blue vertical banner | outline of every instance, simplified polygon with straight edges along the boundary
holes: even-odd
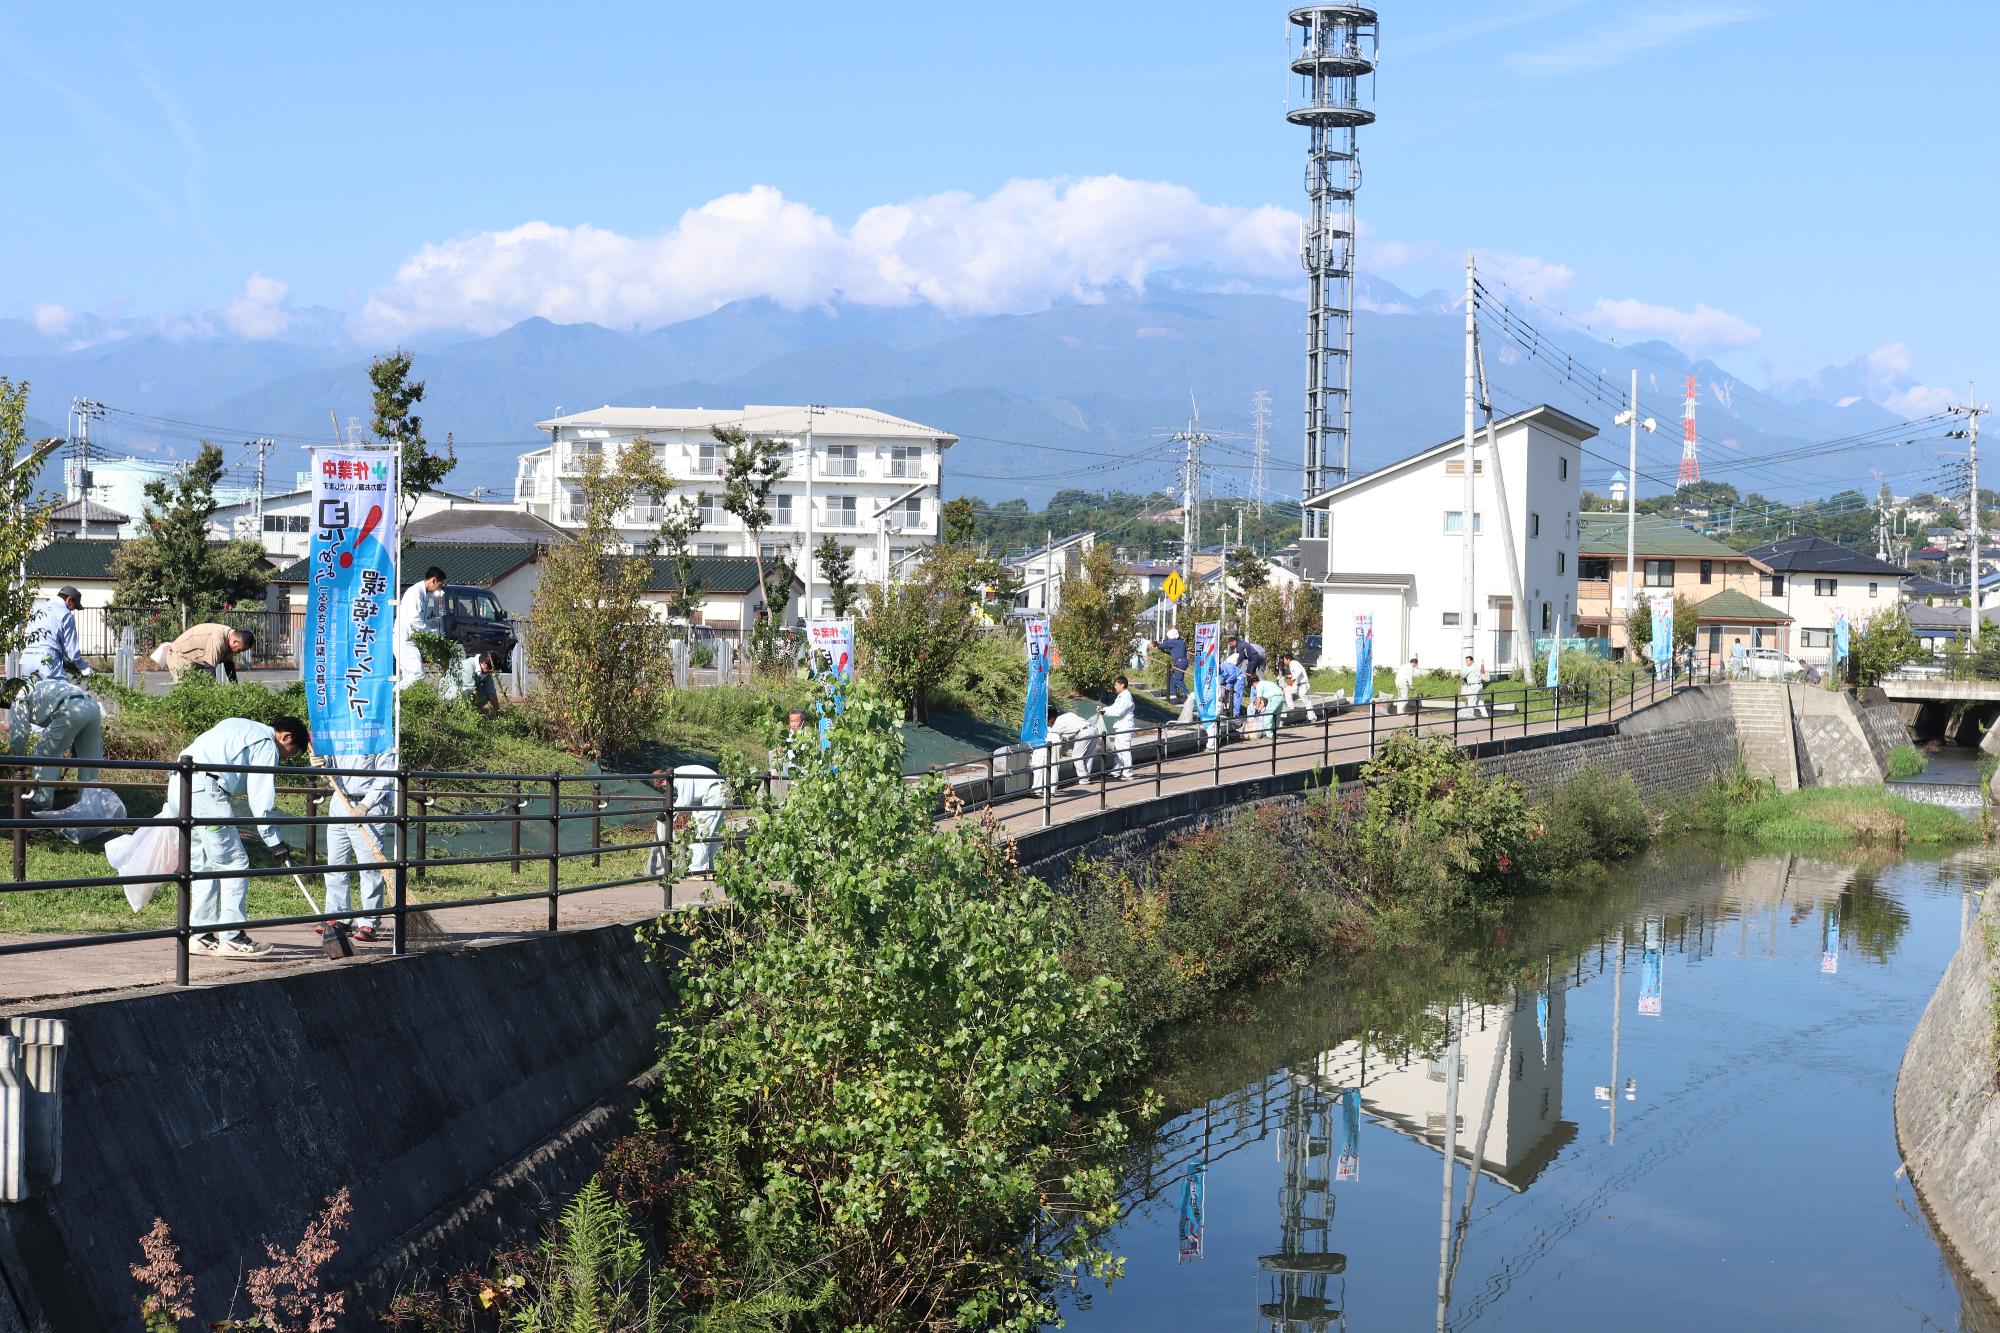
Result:
[[[1561,621],[1559,615],[1556,621],[1554,637],[1550,641],[1549,654],[1547,662],[1545,684],[1548,689],[1555,690],[1560,687],[1560,661],[1563,642]]]
[[[315,450],[312,521],[301,666],[314,751],[323,756],[349,758],[390,756],[396,751],[394,635],[397,510],[391,454],[386,450]]]
[[[1025,625],[1028,662],[1028,683],[1020,736],[1020,743],[1037,746],[1046,745],[1048,734],[1049,681],[1052,643],[1047,619],[1035,619]]]
[[[1823,947],[1820,971],[1825,974],[1837,974],[1841,929],[1838,905],[1825,909],[1823,920]]]
[[[1837,670],[1837,664],[1849,658],[1851,635],[1850,624],[1844,606],[1836,605],[1833,609],[1832,642],[1832,659],[1829,665]]]
[[[1195,631],[1192,691],[1195,701],[1198,720],[1211,724],[1218,719],[1220,686],[1219,623],[1197,624]]]
[[[1374,696],[1373,620],[1371,614],[1358,614],[1355,618],[1355,650],[1356,672],[1353,699],[1356,704],[1372,703]]]
[[[1673,648],[1674,624],[1674,604],[1671,598],[1661,596],[1651,599],[1652,631],[1651,654],[1658,676],[1665,678]]]
[[[855,627],[853,619],[828,619],[814,618],[807,621],[808,668],[816,678],[824,676],[832,682],[833,711],[836,716],[844,710],[844,688],[853,678],[855,666]],[[823,750],[830,746],[831,719],[825,715],[822,707],[819,728]]]
[[[1341,1149],[1336,1162],[1335,1181],[1353,1181],[1358,1179],[1361,1096],[1359,1088],[1348,1088],[1341,1091],[1340,1097],[1342,1112],[1342,1134]]]

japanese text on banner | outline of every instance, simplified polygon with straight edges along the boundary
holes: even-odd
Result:
[[[396,593],[394,582],[397,516],[391,456],[387,451],[318,450],[313,465],[312,533],[307,574],[307,604],[300,662],[314,747],[322,755],[351,757],[392,755],[396,749],[394,696],[393,627]]]
[[[1020,738],[1023,744],[1041,745],[1046,743],[1048,731],[1048,684],[1051,665],[1051,639],[1048,620],[1036,619],[1026,623],[1026,649],[1028,656],[1028,681]]]

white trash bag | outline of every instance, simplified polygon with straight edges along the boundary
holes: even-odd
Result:
[[[77,845],[106,836],[111,831],[104,828],[80,828],[63,821],[124,821],[127,816],[126,806],[116,792],[102,787],[86,788],[77,801],[64,809],[36,813],[36,817],[62,825],[55,830],[64,838]]]
[[[118,876],[159,876],[152,882],[128,883],[122,887],[135,914],[145,907],[163,884],[171,881],[179,873],[180,829],[170,825],[156,825],[137,829],[132,833],[112,839],[105,846],[105,854],[112,869]]]

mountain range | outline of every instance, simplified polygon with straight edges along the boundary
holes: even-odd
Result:
[[[1029,314],[955,318],[930,307],[821,306],[792,311],[767,301],[742,301],[670,327],[630,331],[532,318],[489,336],[430,337],[414,346],[426,433],[435,444],[451,433],[461,461],[448,486],[510,495],[517,454],[542,442],[535,421],[604,404],[732,407],[750,403],[818,402],[867,407],[924,422],[961,436],[947,461],[947,492],[1037,502],[1061,487],[1151,489],[1174,485],[1179,447],[1167,438],[1195,414],[1214,439],[1205,456],[1216,494],[1251,494],[1254,394],[1270,393],[1269,460],[1263,499],[1297,498],[1305,308],[1286,292],[1242,289],[1222,274],[1183,270],[1101,302],[1066,304]],[[1698,377],[1705,477],[1786,499],[1890,481],[1899,490],[1923,489],[1937,444],[1804,447],[1874,431],[1893,441],[1902,418],[1875,399],[1894,392],[1894,367],[1838,367],[1765,391],[1660,342],[1617,347],[1531,307],[1483,333],[1498,413],[1547,400],[1604,430],[1585,463],[1584,484],[1601,491],[1625,458],[1625,438],[1611,426],[1632,367],[1640,370],[1642,409],[1659,427],[1641,443],[1641,492],[1670,488],[1678,461],[1683,378]],[[249,340],[202,316],[169,325],[74,316],[60,331],[0,319],[0,374],[32,381],[34,430],[53,433],[74,395],[114,409],[92,429],[94,445],[133,456],[183,458],[205,437],[233,452],[260,434],[280,440],[273,476],[287,478],[304,464],[304,449],[369,411],[368,358],[335,311],[293,310],[280,337]],[[1353,468],[1363,472],[1458,433],[1463,414],[1463,312],[1445,293],[1414,295],[1369,277],[1357,289]]]

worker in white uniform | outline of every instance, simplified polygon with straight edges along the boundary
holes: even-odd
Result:
[[[1120,675],[1115,679],[1113,698],[1104,706],[1099,715],[1110,744],[1116,779],[1123,781],[1132,778],[1131,738],[1135,725],[1135,701],[1126,676]]]
[[[338,822],[327,825],[326,861],[329,867],[378,864],[392,859],[389,822],[394,806],[395,780],[390,774],[345,775],[329,776],[334,795],[327,812],[340,820],[365,819],[360,823]],[[330,868],[324,875],[326,914],[350,911],[352,886],[358,874],[362,912],[379,912],[387,900],[385,873],[378,869],[347,870]],[[359,916],[345,923],[357,940],[375,941],[381,926],[378,916]],[[331,768],[359,768],[367,762],[361,759],[323,760]]]
[[[1396,699],[1394,711],[1399,714],[1406,714],[1412,711],[1416,679],[1418,674],[1418,659],[1413,656],[1407,663],[1398,667],[1395,673]]]
[[[100,705],[84,690],[64,679],[29,680],[16,677],[0,687],[0,707],[8,711],[8,751],[16,756],[31,753],[40,760],[59,759],[72,753],[84,763],[78,767],[78,780],[85,783],[96,781],[99,770],[88,762],[103,758],[103,720]],[[28,795],[25,802],[31,811],[51,810],[55,800],[51,784],[60,776],[61,764],[41,764],[35,770],[37,785]]]
[[[659,843],[681,842],[691,846],[688,872],[695,875],[712,872],[719,831],[728,803],[728,786],[714,768],[698,764],[685,764],[669,770],[655,770],[652,786],[670,796],[672,819],[663,818],[656,822],[656,838]],[[671,867],[666,846],[656,847],[649,857],[649,874],[665,877]]]
[[[80,654],[75,612],[80,606],[80,593],[73,586],[64,586],[54,598],[41,600],[35,605],[25,628],[24,646],[20,658],[21,675],[30,680],[61,678],[70,673],[88,677],[92,671]]]
[[[1253,671],[1247,677],[1247,707],[1252,717],[1250,728],[1252,734],[1267,740],[1276,733],[1285,704],[1285,691],[1275,680],[1267,679]]]
[[[1461,710],[1474,718],[1487,716],[1483,693],[1485,685],[1485,672],[1483,667],[1476,665],[1474,657],[1467,654],[1461,676]]]
[[[196,822],[190,854],[191,870],[209,877],[194,879],[189,921],[198,931],[190,947],[196,952],[227,957],[255,958],[268,956],[273,948],[238,929],[222,934],[212,928],[223,922],[238,922],[247,919],[248,855],[236,821],[247,818],[282,865],[291,866],[291,855],[281,835],[268,823],[276,808],[276,775],[219,770],[274,767],[309,750],[311,737],[304,721],[281,716],[268,725],[243,718],[227,718],[198,737],[180,753],[194,762],[192,815]],[[162,818],[179,816],[180,781],[170,777]]]
[[[1290,706],[1303,706],[1307,704],[1310,691],[1310,674],[1304,663],[1296,654],[1285,651],[1279,654],[1282,671],[1281,684],[1286,704]]]
[[[1053,760],[1052,772],[1059,783],[1065,747],[1068,761],[1073,765],[1076,778],[1080,781],[1094,775],[1097,755],[1102,743],[1103,727],[1099,719],[1086,717],[1072,710],[1055,717],[1050,724],[1049,737]]]
[[[441,568],[433,566],[427,569],[422,579],[412,584],[400,595],[395,618],[394,645],[398,690],[403,689],[423,678],[423,662],[413,636],[420,632],[438,634],[443,632],[443,592],[448,578]]]

